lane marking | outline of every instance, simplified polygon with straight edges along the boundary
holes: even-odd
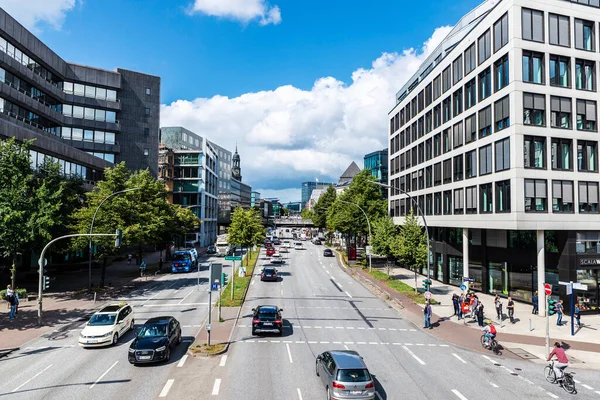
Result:
[[[495,388],[496,388],[500,387],[496,384],[492,382],[490,382],[490,385]]]
[[[586,384],[584,384],[580,385],[589,390],[594,390],[594,388]]]
[[[534,384],[533,382],[524,377],[520,375],[518,377],[522,380],[530,384]]]
[[[283,290],[282,288],[280,292],[281,296],[283,296]]]
[[[254,285],[255,280],[253,279],[250,284],[250,285]]]
[[[290,363],[293,363],[293,361],[290,348],[289,344],[286,344],[288,355]]]
[[[220,367],[224,367],[226,364],[227,359],[227,355],[222,355],[219,365]]]
[[[466,364],[468,363],[457,354],[456,353],[452,353],[452,355],[460,361],[465,364]]]
[[[459,399],[464,400],[469,400],[466,397],[461,394],[458,390],[454,389],[451,390]]]
[[[354,297],[347,292],[349,291],[345,291],[345,293],[346,293],[348,297],[352,298]]]
[[[189,306],[207,305],[210,303],[204,302],[206,303],[187,303],[167,304],[152,304],[143,306],[144,308],[159,307],[168,307]],[[141,305],[137,306],[132,306],[135,308],[141,307]]]
[[[297,392],[298,394],[299,400],[303,400],[301,392],[299,388],[297,388]]]
[[[174,379],[169,379],[165,384],[162,390],[159,395],[159,397],[165,397],[169,394],[168,393],[174,382]]]
[[[16,392],[28,383],[34,379],[52,366],[52,364],[51,364],[41,371],[29,379],[13,390],[12,389],[12,393]]]
[[[559,397],[550,392],[546,392],[546,394],[547,394],[551,397],[556,399],[560,398]]]
[[[178,368],[184,367],[183,366],[188,356],[187,354],[185,355],[184,355],[177,365]]]
[[[110,370],[116,366],[116,364],[120,361],[115,361],[112,365],[112,366],[107,369],[89,388],[91,389],[101,380],[102,380],[105,375],[107,375]]]
[[[346,345],[344,345],[344,348],[347,350],[349,350],[349,347]]]
[[[488,356],[486,355],[482,355],[482,357],[488,360],[494,364],[494,365],[499,366],[501,365],[496,361],[492,359]]]
[[[416,360],[422,365],[425,365],[425,362],[415,355],[407,346],[403,346],[403,349],[407,352]]]
[[[212,395],[218,395],[219,393],[221,381],[221,379],[215,379],[214,386],[213,385]]]
[[[340,286],[337,282],[333,281],[331,282],[341,291],[343,290],[341,286],[341,284]]]

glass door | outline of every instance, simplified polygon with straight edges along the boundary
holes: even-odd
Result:
[[[582,313],[591,314],[597,314],[600,312],[599,305],[599,282],[600,270],[596,269],[577,270],[577,282],[586,285],[587,285],[588,291],[575,290],[574,293],[577,301],[580,305],[580,309]]]
[[[498,294],[506,296],[508,295],[508,269],[506,263],[494,263],[490,262],[488,265],[488,287],[489,293],[494,294]]]

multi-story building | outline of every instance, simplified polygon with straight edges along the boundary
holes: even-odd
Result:
[[[599,313],[600,237],[597,101],[599,49],[598,34],[600,11],[598,1],[580,0],[489,0],[463,17],[441,44],[427,59],[418,71],[397,94],[396,105],[389,114],[390,183],[410,195],[414,203],[398,191],[390,191],[390,213],[399,224],[416,203],[425,214],[433,241],[432,277],[458,286],[466,276],[474,279],[474,289],[529,301],[536,290],[543,294],[543,283],[551,283],[555,293],[569,303],[562,281],[587,284],[588,291],[574,290],[583,312]],[[545,312],[545,304],[540,300],[540,312]]]
[[[368,154],[364,156],[364,169],[370,169],[372,176],[376,179],[378,183],[388,184],[388,149],[385,149],[377,151]],[[387,191],[383,191],[384,196],[387,197]]]
[[[157,174],[160,94],[160,78],[124,69],[109,71],[66,62],[3,10],[0,8],[0,137],[14,137],[18,140],[35,139],[32,149],[32,163],[35,167],[47,156],[59,161],[65,174],[78,174],[91,184],[102,178],[103,169],[123,160],[130,170],[149,168],[153,176]]]
[[[290,214],[300,214],[302,210],[302,203],[300,202],[290,202],[284,205],[286,209],[290,210]]]
[[[301,200],[302,208],[303,210],[306,206],[314,189],[320,188],[326,188],[333,183],[320,182],[314,181],[309,181],[307,182],[302,182],[301,187],[302,191],[301,192]]]
[[[306,208],[310,210],[311,211],[313,211],[315,206],[322,195],[326,192],[327,188],[320,188],[316,189],[313,189],[313,190],[310,197],[308,202],[307,203]]]
[[[256,191],[252,191],[251,194],[251,202],[250,206],[251,208],[258,207],[260,203],[260,193]]]
[[[190,209],[202,222],[197,230],[186,234],[185,242],[196,244],[203,248],[215,243],[217,234],[218,193],[219,159],[217,150],[204,138],[182,127],[161,127],[159,161],[159,178],[164,180],[169,196],[168,201]]]
[[[232,152],[209,140],[208,142],[213,148],[217,150],[219,157],[219,177],[218,198],[219,210],[218,219],[219,233],[225,233],[225,227],[229,225],[231,221],[231,196],[232,190],[231,186],[232,172]]]

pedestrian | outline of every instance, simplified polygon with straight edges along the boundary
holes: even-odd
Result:
[[[14,295],[16,302],[15,315],[19,314],[18,313],[19,305],[19,301],[18,288],[15,288]]]
[[[502,321],[502,300],[498,293],[496,296],[494,302],[498,320]]]
[[[12,286],[10,284],[6,286],[8,287],[7,288],[5,294],[5,298],[7,301],[7,309],[11,310],[10,309],[10,304],[8,302],[8,298],[14,293],[12,289]]]
[[[578,328],[581,328],[581,324],[580,320],[581,316],[580,311],[580,305],[578,302],[575,306],[574,315]]]
[[[142,260],[142,261],[139,266],[140,271],[140,275],[143,276],[146,270],[147,264],[146,266],[146,262]]]
[[[478,302],[477,308],[476,310],[476,314],[479,327],[483,327],[484,325],[483,320],[484,322],[484,306],[482,302]]]
[[[162,254],[159,261],[158,270],[158,272],[161,273],[163,264],[164,261],[163,260]]]
[[[510,320],[510,322],[514,324],[515,323],[514,318],[514,302],[512,299],[512,297],[508,297],[507,307],[508,313]]]
[[[534,295],[532,297],[532,301],[533,307],[532,314],[538,314],[538,310],[539,300],[538,291],[536,291]]]
[[[432,309],[429,301],[427,301],[424,308],[424,329],[427,328],[432,329],[431,322]]]
[[[480,303],[478,298],[476,294],[475,296],[474,293],[471,298],[472,299],[471,308],[471,316],[474,321],[476,318],[476,311],[479,304]]]
[[[558,326],[562,326],[562,321],[564,310],[563,304],[563,300],[559,300],[559,301],[556,306],[557,318],[557,324]]]
[[[459,306],[458,301],[459,299],[457,294],[455,292],[452,297],[452,299],[454,310],[454,315],[458,315],[459,310]]]
[[[132,254],[128,254],[128,263],[130,266],[132,259]]]
[[[461,320],[463,317],[463,311],[462,311],[464,300],[465,302],[465,298],[463,293],[461,293],[461,294],[457,301],[458,303],[458,320]]]
[[[9,309],[9,319],[11,320],[15,319],[15,314],[16,310],[17,302],[14,292],[11,291],[11,293],[7,298],[8,303],[10,308]]]

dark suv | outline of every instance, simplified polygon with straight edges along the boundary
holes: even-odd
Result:
[[[281,336],[283,333],[283,321],[281,313],[284,310],[272,305],[263,305],[251,310],[253,311],[252,330],[252,335],[256,335],[256,332],[261,331],[277,332]]]
[[[131,344],[128,353],[128,359],[131,364],[146,363],[150,363],[160,361],[169,361],[171,354],[171,349],[182,342],[180,323],[174,317],[168,316],[150,318],[144,324]]]

